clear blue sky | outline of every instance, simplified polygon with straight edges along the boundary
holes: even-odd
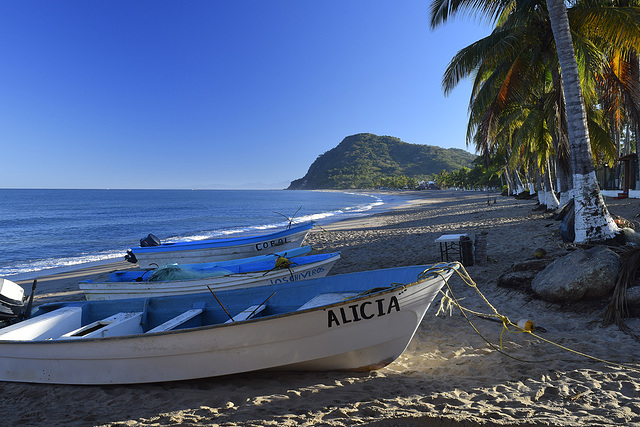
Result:
[[[470,84],[462,84],[446,99],[441,88],[442,73],[456,51],[491,32],[489,27],[460,19],[431,32],[428,23],[429,1],[405,0],[253,0],[128,1],[112,0],[8,0],[0,3],[0,159],[0,188],[241,188],[251,184],[261,188],[282,188],[304,175],[317,156],[336,146],[346,136],[363,132],[394,136],[406,142],[467,149],[465,139]]]

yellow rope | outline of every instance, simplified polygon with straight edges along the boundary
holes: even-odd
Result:
[[[490,346],[495,350],[508,357],[521,361],[529,363],[537,363],[545,361],[543,360],[524,360],[511,355],[503,351],[503,343],[505,332],[518,333],[528,333],[542,341],[567,351],[592,360],[629,370],[640,372],[640,369],[630,366],[602,359],[567,347],[542,337],[530,330],[524,329],[511,321],[507,316],[500,314],[496,308],[492,305],[479,289],[477,285],[472,279],[462,264],[458,262],[451,263],[441,263],[435,264],[421,273],[417,278],[421,279],[431,274],[440,276],[444,281],[447,288],[447,293],[440,291],[443,296],[438,313],[445,311],[444,305],[446,300],[450,314],[452,311],[452,306],[456,306],[476,333]],[[463,307],[453,293],[447,278],[445,276],[450,270],[454,270],[463,281],[469,286],[475,289],[478,294],[490,308],[494,314],[486,314],[477,312]],[[481,317],[490,318],[495,318],[502,322],[503,326],[500,336],[500,348],[485,338],[470,320],[466,313],[474,314]],[[510,329],[510,326],[517,328],[514,330]]]

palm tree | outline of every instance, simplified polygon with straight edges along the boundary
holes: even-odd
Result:
[[[587,121],[577,64],[572,40],[567,11],[564,0],[546,0],[548,10],[560,65],[564,90],[570,147],[570,155],[573,178],[575,221],[575,242],[580,243],[610,239],[619,231],[605,204],[596,179],[587,125]]]
[[[567,123],[568,140],[570,145],[570,163],[573,175],[574,196],[576,203],[576,242],[583,242],[603,240],[613,237],[618,230],[607,209],[596,181],[587,126],[587,121],[581,89],[579,75],[568,21],[567,10],[562,1],[547,0],[549,19],[543,9],[544,3],[534,0],[523,0],[516,2],[509,0],[488,1],[483,3],[466,0],[435,0],[431,6],[431,24],[433,28],[447,20],[450,15],[465,10],[488,16],[495,20],[499,20],[501,25],[511,19],[516,23],[509,29],[513,32],[506,38],[508,47],[513,48],[513,34],[523,22],[535,15],[539,22],[531,28],[540,28],[541,17],[550,20],[562,73],[562,87],[559,82],[555,84],[557,90],[564,89],[564,96],[558,96],[561,102],[557,103],[556,110],[563,112],[565,107],[562,101],[566,100],[566,119],[549,120],[549,127],[555,122],[556,130],[551,133],[556,144],[563,142],[563,132],[559,131],[561,123]],[[495,126],[500,115],[495,102],[491,104],[481,97],[479,92],[474,94],[475,102],[484,115],[483,119],[474,121],[481,136],[486,136],[491,126]],[[590,22],[598,22],[598,17],[594,18],[586,7],[579,16],[581,25],[593,33],[593,28],[603,29],[603,25],[586,25]],[[468,69],[476,67],[478,71],[476,79],[490,79],[495,77],[486,75],[487,71],[477,66],[481,58],[477,58],[475,63],[468,61],[457,61]],[[615,28],[615,31],[597,35],[612,45],[620,45],[625,43],[615,39],[615,33],[619,31],[620,26],[607,25],[607,29]],[[513,86],[518,69],[516,62],[510,62],[509,84]],[[449,69],[445,74],[445,78],[453,76],[453,80],[461,77],[460,69]],[[499,70],[494,58],[489,58],[487,62],[494,72]],[[589,40],[579,40],[585,51],[593,48]],[[536,69],[529,62],[529,68],[519,66],[520,72],[524,74]],[[551,68],[551,74],[555,74],[552,61],[547,57],[544,62]],[[500,93],[503,102],[507,93],[503,84]],[[540,164],[548,163],[548,157],[544,153],[540,160]],[[557,155],[561,155],[563,151],[560,144],[556,146]],[[492,38],[500,36],[497,28],[492,34]],[[522,95],[517,87],[512,93]],[[540,43],[547,48],[553,43]],[[485,45],[479,44],[475,48],[481,48]],[[594,60],[586,54],[585,58]],[[445,91],[451,88],[445,85]],[[530,78],[523,79],[530,82]],[[522,102],[527,98],[520,98]]]
[[[499,144],[507,146],[509,169],[517,181],[519,169],[526,171],[533,168],[544,173],[544,190],[539,191],[539,201],[549,209],[557,208],[559,203],[554,193],[550,173],[550,161],[557,152],[564,153],[552,141],[559,145],[560,138],[554,138],[550,131],[555,127],[555,121],[551,118],[559,109],[556,104],[563,98],[554,94],[561,93],[560,86],[552,84],[552,70],[558,66],[549,48],[553,43],[545,11],[535,10],[523,16],[509,13],[489,36],[460,51],[454,58],[444,74],[443,83],[446,92],[450,91],[462,78],[475,74],[474,84],[470,104],[470,116],[466,140],[471,140],[486,160]]]

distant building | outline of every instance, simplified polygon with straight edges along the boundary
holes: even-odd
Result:
[[[420,181],[417,188],[420,190],[428,190],[426,189],[433,190],[438,190],[440,189],[436,184],[434,181],[430,181],[424,182],[426,181]]]

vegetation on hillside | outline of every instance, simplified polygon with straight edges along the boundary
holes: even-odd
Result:
[[[292,182],[288,189],[342,189],[388,187],[401,188],[405,186],[411,187],[420,180],[430,180],[442,171],[450,172],[471,166],[476,156],[461,149],[445,149],[433,146],[407,143],[395,137],[363,133],[346,137],[338,146],[320,155],[313,163],[304,177]]]

